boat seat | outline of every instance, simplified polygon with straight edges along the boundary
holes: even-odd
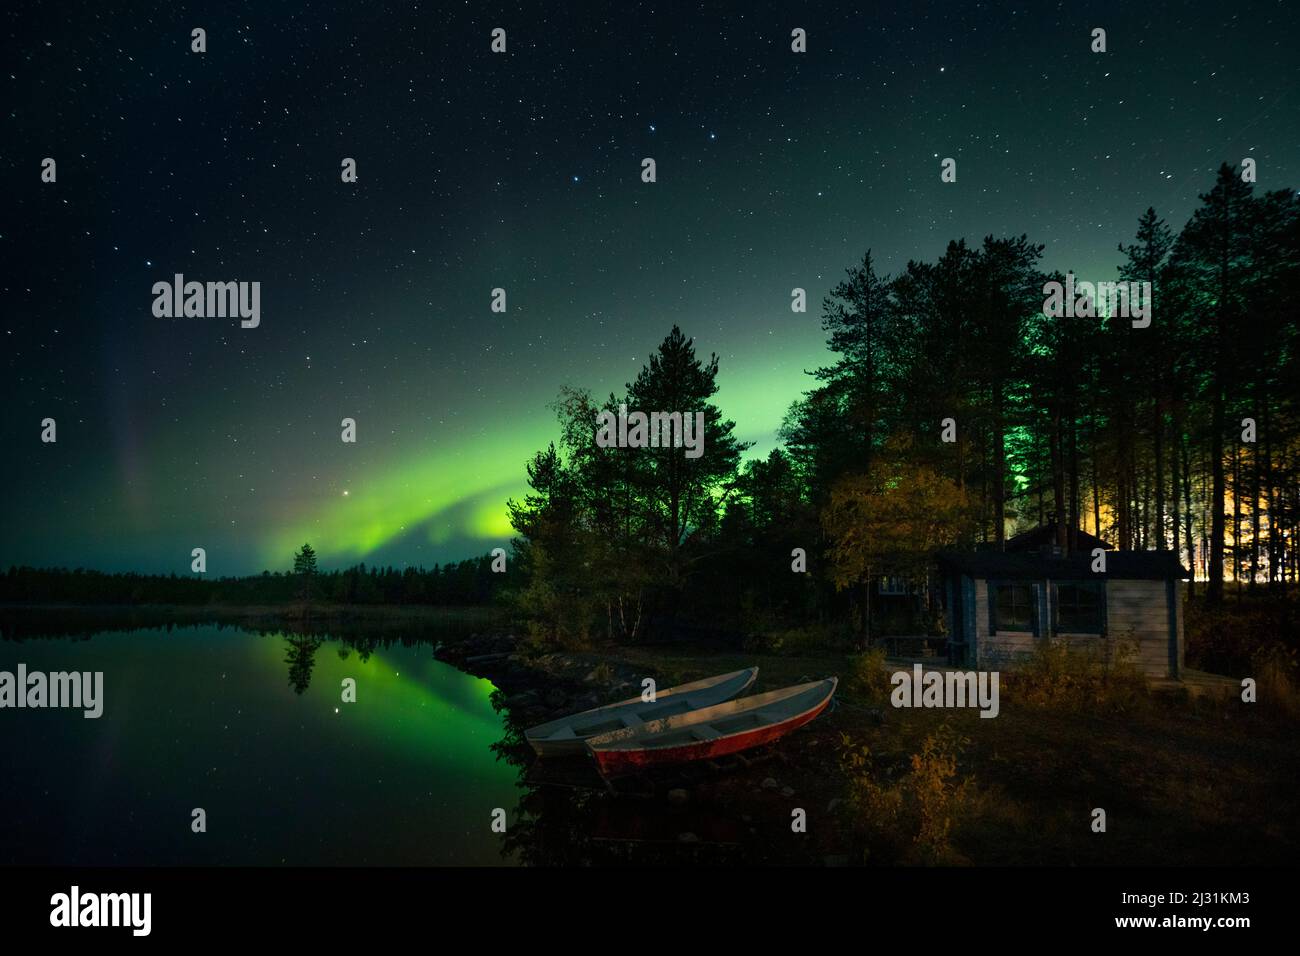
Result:
[[[697,740],[704,741],[708,741],[716,739],[722,736],[721,732],[706,724],[700,724],[691,729]]]

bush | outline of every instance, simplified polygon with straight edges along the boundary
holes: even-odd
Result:
[[[1231,599],[1217,608],[1208,607],[1203,600],[1188,601],[1185,606],[1185,645],[1188,666],[1214,673],[1232,676],[1245,676],[1247,670],[1256,667],[1255,655],[1278,641],[1280,635],[1293,651],[1296,647],[1296,635],[1300,633],[1300,613],[1297,608],[1296,591],[1248,596],[1243,602]]]
[[[751,653],[798,656],[827,651],[842,651],[851,646],[852,636],[845,625],[820,625],[812,624],[799,627],[762,629],[751,632],[744,640],[744,650]]]
[[[1251,656],[1251,676],[1255,676],[1257,688],[1257,700],[1292,716],[1300,712],[1300,697],[1297,693],[1297,676],[1298,666],[1296,650],[1289,648],[1279,640],[1273,639],[1257,648]]]
[[[850,658],[845,684],[850,694],[872,704],[882,704],[888,700],[891,688],[890,677],[886,662],[885,648],[877,646]]]
[[[1145,677],[1136,665],[1136,645],[1127,638],[1116,639],[1079,646],[1056,640],[1038,642],[1029,658],[1003,676],[1007,695],[1021,705],[1032,707],[1072,710],[1103,709],[1121,711],[1131,710],[1145,699],[1147,691]]]
[[[869,747],[856,743],[848,734],[840,734],[840,765],[848,781],[845,806],[850,817],[849,824],[863,860],[878,863],[950,864],[964,861],[950,842],[955,825],[969,814],[974,784],[970,778],[958,781],[958,761],[962,748],[969,742],[946,722],[925,737],[920,750],[909,758],[908,772],[895,780],[889,772],[877,773]]]

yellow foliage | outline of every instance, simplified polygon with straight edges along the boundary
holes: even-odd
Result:
[[[837,483],[822,514],[822,524],[831,542],[832,578],[838,589],[848,588],[882,572],[922,576],[936,550],[954,544],[972,528],[972,509],[966,494],[954,483],[927,465],[911,463],[897,458],[882,458],[865,474],[846,477]]]
[[[958,781],[958,756],[969,739],[959,736],[947,722],[925,737],[920,751],[909,758],[910,773],[896,780],[876,769],[869,747],[855,743],[847,734],[840,734],[840,764],[847,778],[846,802],[850,824],[861,843],[865,860],[884,863],[907,862],[938,864],[961,862],[960,856],[950,842],[954,824],[968,814],[974,783],[969,779]]]

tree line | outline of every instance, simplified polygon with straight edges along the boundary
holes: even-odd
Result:
[[[1177,233],[1150,207],[1138,218],[1133,242],[1119,244],[1121,281],[1150,284],[1149,314],[1137,322],[1100,302],[1056,317],[1044,313],[1045,286],[1068,276],[1041,268],[1043,246],[1024,237],[953,240],[934,262],[909,261],[897,276],[881,276],[869,250],[821,303],[829,357],[784,419],[780,447],[762,459],[743,461],[745,447],[714,403],[718,360],[697,358],[693,343],[675,326],[634,382],[602,400],[571,386],[556,401],[559,437],[527,464],[528,494],[508,504],[525,583],[514,595],[538,632],[553,640],[638,639],[648,627],[702,625],[739,630],[848,617],[863,627],[870,581],[883,574],[918,574],[938,547],[1001,547],[1014,531],[1055,523],[1058,546],[1068,552],[1082,529],[1121,549],[1173,550],[1196,574],[1208,603],[1220,603],[1226,578],[1265,588],[1300,579],[1300,430],[1296,319],[1292,304],[1300,293],[1300,198],[1293,189],[1257,193],[1226,163],[1186,224]],[[594,441],[596,415],[624,404],[630,409],[705,412],[704,455],[691,461],[677,448],[601,448]]]
[[[354,605],[411,605],[472,606],[490,604],[509,583],[510,575],[492,573],[490,555],[424,568],[368,567],[363,563],[342,570],[317,571],[313,553],[309,572],[301,562],[302,550],[295,557],[295,572],[266,571],[252,576],[209,578],[202,576],[155,575],[11,566],[0,578],[0,603],[129,605],[140,604],[197,605],[282,605],[307,600],[329,604]]]

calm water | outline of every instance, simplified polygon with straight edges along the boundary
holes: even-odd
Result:
[[[503,808],[513,825],[519,804],[518,767],[498,758],[491,747],[506,736],[502,718],[489,703],[492,685],[433,659],[430,644],[353,646],[337,640],[201,626],[97,633],[89,639],[0,640],[0,670],[15,672],[20,661],[31,671],[104,671],[104,716],[91,720],[75,710],[0,710],[0,863],[114,864],[473,865],[512,863],[519,854],[491,829],[493,808]],[[191,832],[191,811],[198,806],[207,811],[207,833]],[[341,684],[349,676],[357,681],[356,703],[341,702]]]

